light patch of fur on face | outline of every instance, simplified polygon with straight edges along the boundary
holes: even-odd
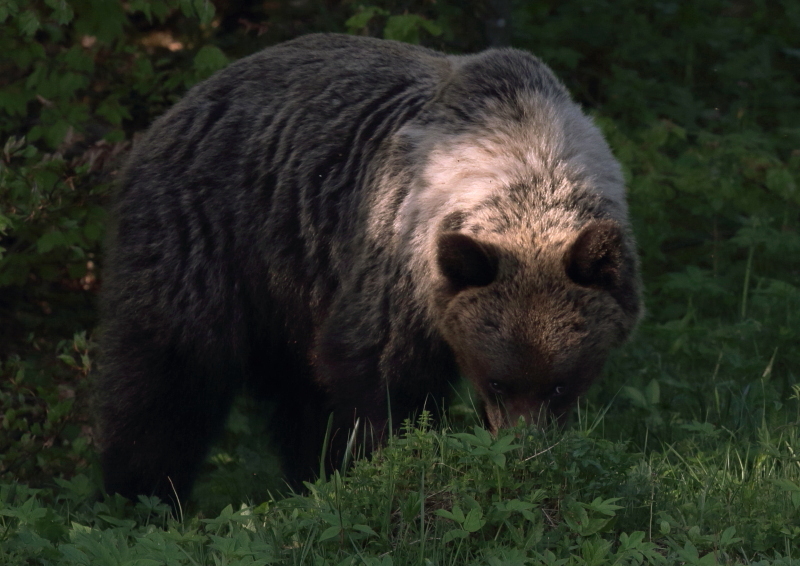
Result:
[[[573,240],[584,222],[583,211],[602,200],[603,214],[626,225],[627,208],[621,171],[597,127],[572,102],[547,99],[535,93],[528,93],[511,108],[507,102],[491,101],[479,128],[455,135],[411,125],[398,134],[411,140],[424,166],[412,179],[410,188],[391,227],[398,250],[414,250],[409,264],[417,283],[414,290],[420,303],[431,307],[432,290],[442,283],[436,265],[436,239],[445,218],[454,212],[463,215],[461,231],[514,252],[528,254],[534,250],[560,253]]]
[[[543,199],[543,204],[562,203],[580,192],[589,192],[604,196],[615,205],[616,210],[611,211],[614,219],[625,222],[627,212],[623,177],[620,169],[600,131],[575,103],[544,98],[533,93],[529,93],[518,102],[523,115],[521,120],[509,120],[500,103],[493,100],[496,111],[487,114],[486,139],[481,143],[494,145],[498,151],[513,155],[514,178],[524,183],[534,177],[550,181],[549,187],[540,187],[535,196]]]
[[[471,137],[464,139],[457,139],[445,145],[432,149],[427,159],[427,164],[420,178],[401,208],[394,225],[395,233],[404,238],[432,225],[437,225],[447,213],[459,210],[464,211],[469,210],[510,185],[514,180],[514,160],[491,146],[487,147]]]

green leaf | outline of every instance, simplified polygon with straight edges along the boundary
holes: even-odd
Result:
[[[49,147],[56,148],[60,145],[70,128],[70,123],[63,119],[59,119],[54,123],[42,129],[42,136]]]
[[[56,21],[57,23],[62,26],[71,22],[74,17],[74,13],[71,6],[64,0],[46,0],[45,3],[54,10],[52,16]]]
[[[477,508],[470,510],[462,524],[463,529],[471,533],[480,530],[484,526],[486,522],[483,518],[483,515],[481,510]]]
[[[656,379],[652,379],[644,389],[644,395],[646,398],[649,405],[655,405],[659,403],[660,397],[660,387],[658,382]]]
[[[17,20],[18,28],[22,34],[31,37],[37,32],[41,25],[37,15],[34,10],[30,9],[21,13]]]
[[[87,35],[96,36],[101,42],[111,43],[124,37],[124,28],[127,22],[127,15],[124,10],[124,3],[104,0],[89,0],[90,9],[81,12],[80,17],[76,18],[74,23],[77,33]]]
[[[403,14],[401,15],[395,15],[388,18],[383,34],[384,38],[387,39],[406,42],[414,44],[419,44],[419,31],[422,19],[420,16],[412,14]]]
[[[384,38],[416,44],[420,43],[420,30],[423,29],[433,36],[439,36],[442,32],[441,28],[436,24],[417,14],[403,14],[392,16],[388,18],[384,31]]]
[[[73,71],[83,73],[92,73],[94,70],[94,61],[80,45],[75,45],[68,50],[64,57],[67,68]]]
[[[486,446],[487,447],[491,445],[493,441],[493,438],[490,432],[484,428],[476,425],[473,428],[475,436],[478,438],[482,446]]]
[[[55,230],[44,233],[37,241],[37,252],[41,254],[46,253],[58,247],[66,247],[68,244],[64,235],[61,231]]]
[[[490,456],[491,461],[496,465],[501,468],[505,468],[506,459],[503,454],[492,453]]]
[[[60,360],[70,367],[74,367],[72,368],[78,367],[78,365],[73,356],[72,356],[68,354],[60,354],[58,357]]]
[[[12,220],[0,213],[0,234],[4,233],[7,230],[12,227]]]
[[[352,529],[373,536],[378,536],[378,534],[371,528],[367,525],[359,524],[357,524],[352,526]]]
[[[85,75],[73,72],[67,72],[59,75],[57,91],[59,96],[65,98],[69,98],[73,96],[77,90],[84,88],[88,85],[88,79]]]
[[[773,484],[783,491],[790,492],[796,492],[800,493],[800,487],[792,481],[788,479],[784,478],[777,479],[771,480]]]
[[[684,547],[676,549],[679,556],[690,565],[701,566],[711,566],[717,563],[715,554],[711,551],[702,557],[700,557],[697,549],[690,541],[686,541]]]
[[[520,448],[521,446],[516,444],[512,444],[516,439],[515,435],[511,434],[506,435],[501,437],[496,440],[492,447],[492,451],[500,453],[504,453]]]
[[[332,539],[340,535],[341,531],[341,527],[337,525],[338,526],[333,526],[329,527],[322,532],[318,540],[320,542]]]
[[[611,542],[598,538],[589,538],[580,542],[580,552],[585,564],[600,564],[607,563],[609,551],[611,546]]]
[[[63,544],[59,546],[59,551],[67,563],[78,564],[90,564],[92,559],[82,550],[73,544]]]
[[[194,9],[200,20],[201,24],[205,25],[209,24],[213,20],[215,13],[215,8],[213,4],[210,0],[194,0],[193,5]]]
[[[800,203],[800,195],[797,190],[796,184],[793,176],[787,167],[773,167],[767,170],[765,182],[768,189],[786,199],[796,203]]]
[[[601,497],[597,497],[589,504],[584,506],[588,509],[609,516],[615,516],[617,510],[621,509],[624,507],[613,504],[621,498],[611,498],[603,500]]]
[[[517,499],[506,501],[505,508],[510,511],[519,511],[528,510],[532,509],[536,507],[533,503],[528,502]]]
[[[645,397],[642,392],[635,388],[631,386],[623,386],[622,391],[624,396],[631,400],[634,405],[640,408],[648,408],[648,403]]]
[[[455,520],[454,514],[451,512],[444,509],[438,509],[433,513],[437,516],[452,520]]]
[[[179,5],[182,12],[185,17],[190,18],[194,17],[195,13],[194,12],[194,7],[193,0],[180,0]]]
[[[4,23],[14,10],[15,13],[16,5],[4,1],[0,3],[0,23]]]
[[[128,3],[128,9],[129,13],[140,12],[144,14],[148,21],[148,23],[152,23],[152,15],[151,4],[150,0],[130,0]],[[163,10],[166,6],[159,4]]]
[[[83,234],[86,239],[90,242],[96,242],[101,240],[103,235],[103,222],[94,222],[88,221],[83,227]]]
[[[363,30],[364,30],[375,15],[384,16],[388,16],[390,12],[375,6],[362,7],[361,10],[349,18],[345,23],[349,34],[354,34]]]
[[[420,23],[425,30],[431,35],[436,37],[442,34],[443,30],[439,25],[432,21],[422,18]]]
[[[28,93],[23,92],[17,88],[13,87],[8,87],[0,90],[0,109],[13,116],[24,117],[27,113],[27,105],[31,98]]]
[[[643,531],[635,531],[629,535],[626,533],[622,533],[620,536],[620,551],[627,551],[631,549],[636,549],[643,543],[645,534]]]
[[[117,126],[121,124],[123,119],[131,119],[131,115],[126,107],[120,104],[118,95],[112,95],[99,104],[96,110],[96,114],[104,117],[112,124]]]
[[[86,336],[86,332],[79,332],[74,334],[73,338],[73,342],[76,349],[80,351],[86,350],[88,346]]]
[[[736,529],[733,525],[724,530],[720,537],[720,545],[723,549],[728,547],[734,544],[740,543],[743,539],[739,537],[735,537]]]
[[[454,505],[451,512],[444,509],[440,509],[435,511],[435,515],[448,519],[452,520],[457,523],[462,524],[465,520],[465,516],[462,510],[459,505]]]
[[[442,543],[445,544],[455,539],[462,539],[466,538],[470,535],[466,530],[460,529],[452,529],[444,534],[442,538]]]
[[[210,74],[224,67],[228,64],[228,59],[222,51],[218,47],[210,45],[204,45],[195,56],[193,63],[194,67],[203,74]]]

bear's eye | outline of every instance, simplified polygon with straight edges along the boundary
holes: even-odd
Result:
[[[498,381],[489,381],[489,390],[494,394],[499,396],[504,394],[506,391],[505,385]]]
[[[552,397],[556,397],[561,395],[565,393],[566,391],[566,387],[562,385],[558,385],[553,388],[550,396]]]

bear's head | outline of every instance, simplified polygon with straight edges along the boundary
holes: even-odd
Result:
[[[561,419],[577,399],[599,375],[610,350],[624,341],[635,327],[641,312],[636,260],[632,240],[617,221],[609,219],[590,219],[558,243],[528,242],[523,244],[504,238],[492,238],[490,232],[479,235],[444,230],[437,235],[436,252],[439,285],[435,303],[439,330],[452,349],[461,372],[472,384],[483,402],[486,420],[492,430],[515,425],[520,417],[536,422],[547,414]]]

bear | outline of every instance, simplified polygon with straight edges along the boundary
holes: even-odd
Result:
[[[314,477],[323,456],[331,466],[344,454],[356,422],[370,428],[360,441],[367,453],[377,447],[390,429],[424,408],[438,411],[462,376],[473,385],[487,426],[493,431],[525,419],[537,423],[540,412],[560,418],[598,376],[608,353],[628,339],[642,313],[638,256],[628,217],[623,173],[600,132],[546,65],[529,53],[506,47],[469,55],[452,55],[393,41],[333,34],[312,34],[273,46],[237,61],[190,89],[183,99],[154,122],[132,151],[113,198],[102,294],[101,374],[97,385],[102,467],[106,492],[127,496],[156,495],[174,505],[187,498],[211,443],[224,424],[234,396],[243,390],[276,403],[270,427],[277,438],[286,475],[294,486]]]

